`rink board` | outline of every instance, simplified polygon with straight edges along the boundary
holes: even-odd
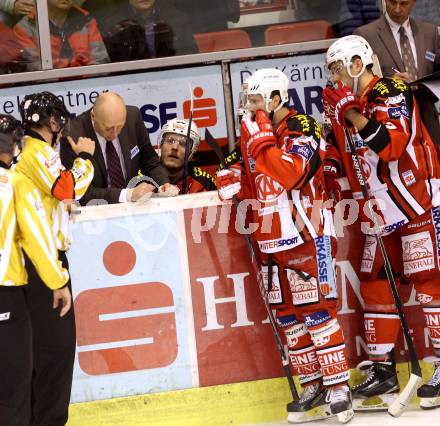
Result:
[[[149,425],[172,426],[237,426],[266,425],[287,426],[285,405],[292,399],[285,377],[256,381],[191,389],[84,403],[70,405],[68,426],[136,426]],[[385,413],[375,413],[373,420],[370,414],[356,414],[350,426],[368,426],[372,424],[410,426],[424,423],[425,419],[436,425],[438,410],[423,411],[418,408],[418,401],[416,397],[410,407],[398,420]],[[405,386],[408,376],[408,364],[402,363],[397,366],[401,386]],[[432,364],[421,363],[425,381],[432,373]],[[357,382],[362,378],[353,370],[352,381]],[[335,421],[330,420],[325,422],[328,426],[339,424]]]
[[[256,285],[243,238],[237,231],[238,226],[232,205],[220,205],[216,193],[205,193],[171,199],[156,198],[143,205],[115,205],[83,208],[73,227],[74,245],[69,253],[77,321],[77,351],[72,392],[73,403],[277,378],[284,375],[263,305]],[[352,368],[365,357],[365,344],[362,338],[362,307],[359,298],[359,280],[348,255],[358,257],[357,247],[350,242],[350,232],[340,241],[337,259],[340,300],[339,316],[348,344],[349,361]],[[414,332],[420,358],[431,354],[422,314],[410,286],[404,289],[403,298],[411,328]],[[400,360],[406,360],[406,350],[401,344],[396,351]]]

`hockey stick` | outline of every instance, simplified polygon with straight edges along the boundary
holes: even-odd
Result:
[[[193,117],[193,96],[191,86],[189,84],[191,96],[189,121],[187,133],[186,138],[185,150],[184,161],[184,167],[182,181],[182,189],[181,194],[185,194],[186,192],[186,187],[187,179],[189,171],[188,169],[189,153],[189,145],[191,141],[190,135]]]
[[[254,249],[250,237],[246,234],[242,234],[245,240],[248,252],[257,280],[258,285],[265,308],[266,309],[273,334],[280,356],[285,374],[288,381],[289,387],[294,401],[300,400],[299,398],[290,367],[290,362],[288,354],[280,336],[272,310],[269,304],[267,292],[265,288],[261,270],[261,261],[258,255],[258,251]],[[207,143],[213,150],[216,154],[222,166],[226,169],[228,168],[222,151],[220,147],[207,128],[205,134],[205,139]],[[272,287],[272,260],[269,256],[268,275],[268,287]],[[244,218],[239,207],[238,197],[234,196],[233,201],[237,211],[237,215],[240,215],[242,221],[244,224]]]
[[[373,227],[384,261],[384,267],[389,284],[398,313],[399,318],[410,356],[411,368],[411,373],[409,381],[403,390],[393,402],[388,409],[388,413],[394,417],[398,417],[405,411],[416,391],[422,379],[422,374],[414,344],[409,329],[403,310],[403,308],[393,275],[391,266],[380,231],[376,216],[370,203],[371,199],[368,192],[365,175],[361,166],[352,137],[348,129],[344,127],[345,135],[347,139],[355,170],[357,179],[361,189],[364,198],[369,208],[373,223]]]

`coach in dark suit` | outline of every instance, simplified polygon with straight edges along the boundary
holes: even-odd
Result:
[[[425,76],[440,69],[440,40],[437,28],[433,24],[412,19],[409,16],[416,1],[410,0],[403,3],[399,1],[386,0],[386,14],[378,19],[355,30],[354,34],[364,37],[370,44],[380,63],[383,75],[387,77],[394,76],[399,77],[408,82]],[[422,86],[414,90],[414,93],[421,112],[422,119],[435,143],[440,145],[440,129],[438,113],[434,104],[437,100],[431,92]],[[416,68],[414,76],[410,76],[401,55],[402,48],[401,41],[400,27],[404,28],[410,45]]]
[[[94,167],[94,178],[85,196],[81,199],[81,203],[85,204],[94,199],[103,199],[110,203],[137,201],[157,189],[161,192],[168,192],[173,186],[169,184],[168,176],[150,142],[149,137],[138,108],[133,106],[126,106],[122,98],[117,93],[105,92],[98,97],[93,108],[73,119],[71,123],[70,135],[75,139],[81,136],[93,139],[96,143],[95,153],[92,159]],[[75,154],[66,142],[62,142],[60,152],[62,163],[69,170],[72,166]],[[138,183],[138,170],[152,181]]]

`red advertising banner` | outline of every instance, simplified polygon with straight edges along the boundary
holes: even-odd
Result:
[[[205,386],[276,377],[281,377],[283,373],[280,360],[252,269],[244,239],[236,230],[234,210],[228,205],[185,210],[186,233],[191,284],[200,385]],[[343,328],[347,343],[350,366],[354,368],[361,360],[365,359],[366,345],[363,330],[363,312],[358,275],[361,247],[356,242],[354,229],[347,228],[344,237],[338,240],[337,269],[339,296],[339,318]],[[411,285],[401,287],[401,295],[420,359],[431,354],[428,334],[424,327],[423,315]],[[396,349],[397,361],[407,360],[407,352],[402,339]],[[202,223],[201,229],[195,229],[194,225]],[[194,221],[194,214],[200,219]]]
[[[243,238],[234,230],[235,214],[231,213],[230,221],[226,218],[231,210],[221,206],[209,207],[209,216],[213,216],[212,211],[218,219],[210,230],[200,232],[200,242],[195,242],[191,226],[193,214],[203,212],[204,220],[208,209],[185,210],[185,220],[195,328],[199,375],[199,381],[202,386],[279,377],[283,374],[282,368],[264,307],[262,303]]]

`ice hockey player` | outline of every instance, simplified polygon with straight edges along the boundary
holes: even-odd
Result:
[[[0,350],[0,423],[6,425],[30,425],[31,414],[30,410],[32,389],[31,384],[33,366],[32,359],[44,355],[40,352],[33,354],[32,343],[32,323],[29,312],[31,304],[40,302],[29,296],[28,278],[24,265],[23,249],[46,285],[51,296],[47,301],[47,309],[57,308],[61,305],[60,315],[64,316],[71,308],[71,295],[66,284],[70,276],[58,259],[58,254],[40,195],[34,184],[26,177],[13,171],[12,162],[16,148],[20,145],[23,134],[21,123],[12,116],[0,114],[0,215],[1,219],[0,234],[0,339],[2,350]]]
[[[176,118],[164,123],[158,138],[161,151],[160,158],[162,163],[166,169],[170,180],[170,183],[174,185],[182,192],[182,187],[185,164],[185,151],[187,144],[187,136],[189,120]],[[200,137],[197,126],[194,122],[192,122],[189,136],[190,140],[188,160],[187,168],[188,172],[186,183],[185,193],[195,193],[205,191],[210,191],[216,189],[214,178],[206,171],[194,164],[193,160],[200,143]]]
[[[417,299],[422,306],[435,356],[434,373],[429,382],[418,389],[421,407],[430,408],[440,404],[440,284],[439,258],[440,228],[440,212],[439,165],[432,141],[421,121],[418,106],[407,84],[397,79],[380,78],[372,73],[373,52],[366,40],[359,36],[347,36],[336,41],[329,48],[326,55],[326,64],[331,72],[334,86],[325,88],[323,92],[324,109],[331,119],[340,158],[352,190],[354,198],[359,200],[363,213],[368,215],[354,168],[346,135],[351,135],[365,175],[367,186],[380,215],[381,233],[397,284],[401,276],[413,283],[417,292]],[[361,293],[365,303],[364,319],[366,339],[370,358],[359,366],[366,374],[366,380],[353,388],[354,407],[360,409],[387,407],[387,402],[400,390],[392,354],[400,329],[400,323],[383,267],[383,259],[375,235],[363,235],[364,248],[361,266]],[[367,398],[374,396],[379,405],[366,403]]]
[[[24,96],[20,106],[20,112],[25,130],[23,148],[16,166],[16,172],[28,177],[40,192],[44,208],[50,223],[59,257],[64,267],[68,269],[66,253],[71,243],[70,237],[68,205],[74,200],[80,199],[88,189],[93,177],[93,166],[90,159],[95,147],[94,140],[80,137],[76,142],[69,137],[69,143],[77,156],[71,169],[67,170],[63,167],[57,149],[61,136],[68,128],[70,115],[62,101],[49,91]],[[34,352],[43,354],[34,358],[32,413],[32,424],[45,425],[67,423],[76,343],[75,319],[73,308],[62,319],[48,304],[48,300],[52,297],[50,291],[44,286],[38,273],[30,262],[26,258],[26,267],[29,278],[29,297],[34,300],[30,310],[33,329],[33,342]]]
[[[285,74],[276,69],[260,69],[247,79],[247,114],[242,118],[240,146],[243,166],[240,170],[237,166],[219,172],[216,180],[220,199],[227,200],[238,194],[239,198],[247,198],[258,204],[253,206],[253,222],[260,224],[255,235],[264,262],[268,262],[268,255],[273,256],[273,279],[268,294],[269,303],[277,313],[277,322],[287,338],[289,353],[293,368],[298,375],[303,388],[300,400],[288,404],[288,422],[299,423],[336,415],[342,423],[349,421],[353,414],[351,407],[351,396],[347,383],[349,379],[349,369],[343,333],[336,316],[336,290],[332,256],[335,251],[335,240],[332,236],[332,219],[330,211],[321,208],[326,198],[323,186],[323,171],[320,151],[324,146],[319,125],[313,118],[287,109],[289,81]],[[268,287],[268,266],[262,266],[263,274]]]

